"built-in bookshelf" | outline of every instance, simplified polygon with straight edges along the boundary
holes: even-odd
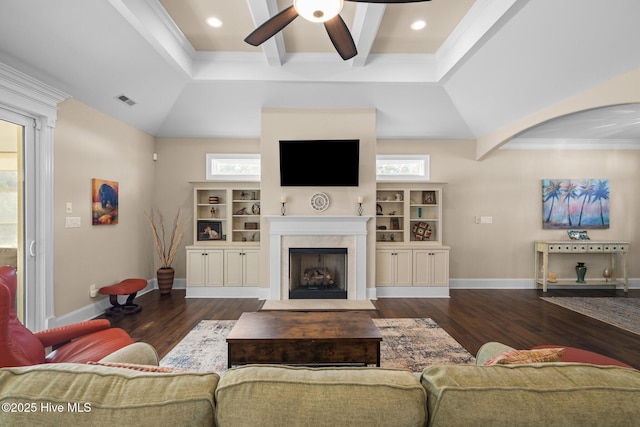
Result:
[[[251,186],[244,182],[238,183],[227,182],[219,183],[194,183],[194,245],[217,245],[227,243],[235,243],[260,244],[260,190],[258,186]]]
[[[441,245],[443,236],[442,221],[442,198],[443,184],[388,183],[379,183],[376,192],[376,242],[383,244],[411,243],[417,246],[436,245]]]

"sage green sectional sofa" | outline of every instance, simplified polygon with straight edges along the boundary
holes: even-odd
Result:
[[[138,344],[135,357],[125,357],[127,349],[98,365],[54,364],[29,367],[0,369],[0,426],[21,426],[164,426],[305,426],[515,426],[538,425],[551,426],[634,426],[640,421],[640,371],[619,367],[567,363],[491,366],[468,365],[427,367],[420,375],[401,370],[368,367],[316,368],[258,365],[233,368],[220,376],[214,373],[145,372],[154,368],[111,363],[123,360],[144,365],[158,365],[152,351]],[[505,346],[487,345],[478,354],[478,362],[487,361]]]

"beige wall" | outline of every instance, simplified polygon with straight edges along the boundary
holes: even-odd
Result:
[[[155,148],[158,158],[156,165],[156,177],[153,189],[155,204],[165,216],[167,226],[174,219],[179,207],[182,211],[182,216],[187,226],[183,241],[173,265],[176,278],[186,278],[184,247],[193,243],[193,185],[189,182],[198,181],[204,181],[206,176],[205,153],[238,153],[255,154],[260,152],[260,141],[256,139],[224,139],[202,138],[157,138]]]
[[[533,241],[538,240],[567,240],[567,232],[562,230],[542,230],[542,204],[541,179],[565,179],[598,178],[610,180],[610,229],[588,231],[593,240],[618,239],[632,241],[629,257],[630,277],[640,277],[640,266],[633,262],[639,252],[640,228],[637,224],[640,200],[636,182],[640,182],[640,151],[570,151],[498,150],[483,161],[475,161],[475,141],[442,140],[438,141],[410,140],[379,140],[378,152],[385,155],[396,151],[431,154],[431,180],[448,182],[444,189],[444,244],[450,246],[450,274],[452,279],[532,279],[534,268]],[[578,258],[551,258],[551,268],[561,277],[576,277],[573,268]],[[578,259],[587,263],[595,277],[606,267],[606,256],[590,256]],[[475,224],[474,216],[493,216],[493,224]]]
[[[306,110],[280,109],[265,109],[262,114],[261,141],[261,159],[262,171],[261,194],[261,213],[265,215],[280,215],[280,200],[283,195],[287,197],[287,215],[356,215],[358,196],[364,196],[364,215],[375,215],[375,205],[376,109],[310,109]],[[281,187],[279,172],[279,143],[280,139],[360,139],[359,187]],[[367,278],[375,277],[375,220],[368,223]],[[262,224],[262,265],[265,277],[269,277],[269,252],[268,237],[269,223],[263,219]],[[325,211],[318,213],[311,208],[310,201],[311,197],[320,190],[329,196],[330,204]],[[332,165],[314,165],[310,167],[310,173],[330,173]],[[368,287],[373,287],[373,282],[369,280]]]
[[[54,316],[61,316],[90,304],[96,300],[89,297],[89,286],[94,283],[99,287],[112,284],[128,277],[138,277],[149,279],[154,277],[152,242],[144,213],[152,204],[154,181],[154,164],[152,158],[154,143],[153,137],[74,100],[69,100],[60,104],[54,140],[54,246]],[[91,178],[98,178],[119,182],[119,223],[115,225],[92,226],[91,221]],[[81,228],[65,228],[65,216],[81,217]],[[67,202],[73,203],[73,213],[67,215],[64,210]]]

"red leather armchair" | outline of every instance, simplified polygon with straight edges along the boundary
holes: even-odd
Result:
[[[134,342],[124,330],[110,327],[110,322],[105,319],[96,319],[33,333],[23,326],[17,317],[15,309],[15,298],[17,287],[17,278],[15,270],[10,266],[1,266],[0,271],[0,367],[26,366],[38,364],[67,362],[74,363],[85,363],[91,361],[98,361],[109,354]],[[45,355],[47,346],[54,350]]]

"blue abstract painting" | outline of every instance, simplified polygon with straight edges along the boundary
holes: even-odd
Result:
[[[583,179],[579,180],[563,179],[542,179],[543,224],[543,229],[570,229],[574,228],[593,229],[609,229],[609,179]]]

